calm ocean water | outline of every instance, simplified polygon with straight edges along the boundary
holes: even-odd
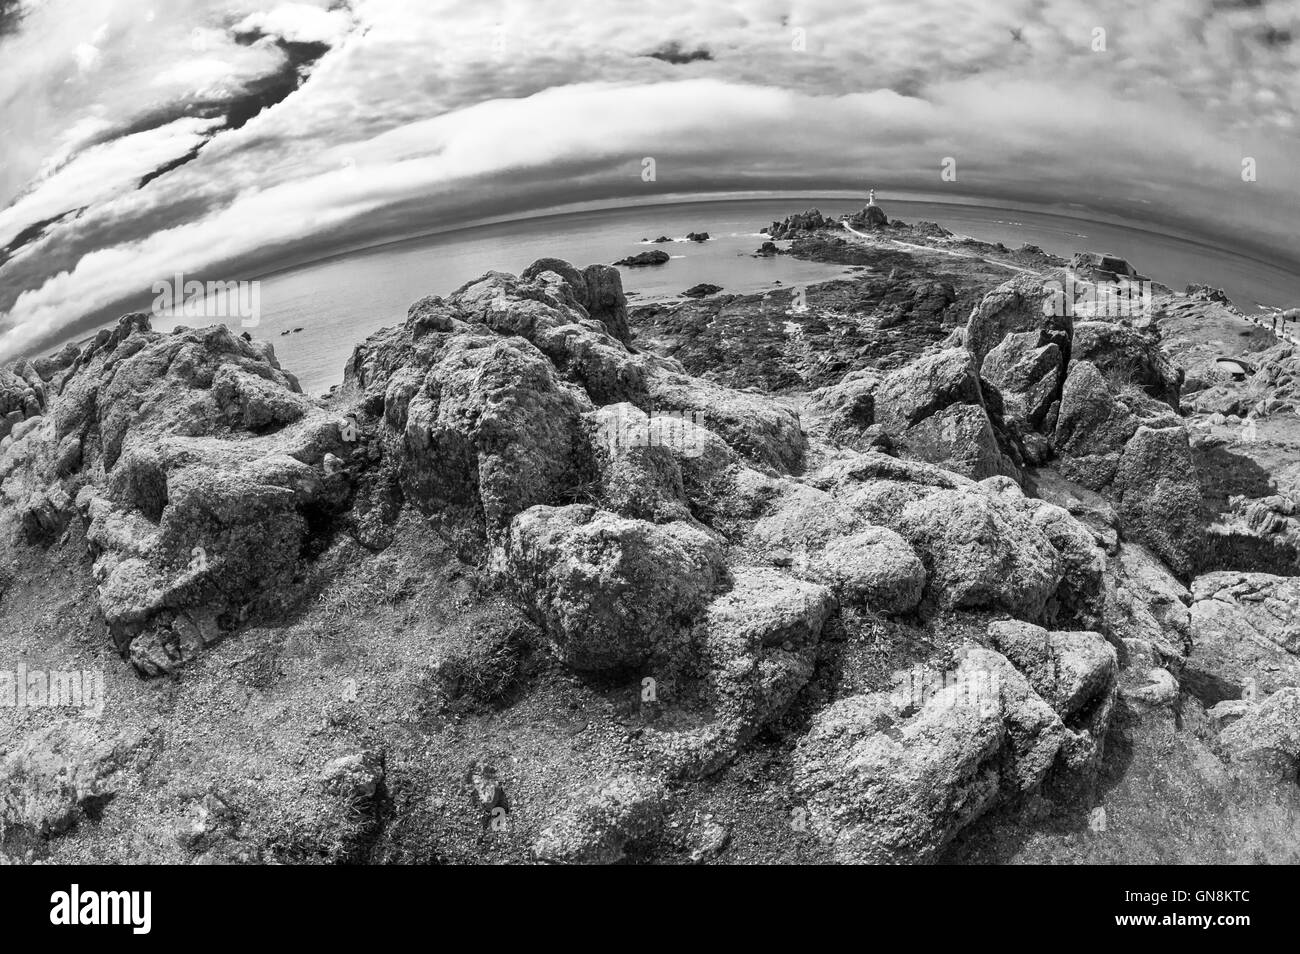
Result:
[[[708,281],[732,292],[753,292],[784,285],[815,282],[848,274],[847,269],[787,258],[759,259],[750,256],[764,238],[757,230],[793,212],[817,206],[828,215],[851,211],[862,205],[843,198],[800,198],[700,202],[576,213],[466,229],[372,249],[279,273],[261,280],[261,324],[253,333],[272,342],[283,365],[298,375],[305,391],[318,395],[341,381],[343,366],[354,345],[378,329],[402,321],[410,303],[427,294],[444,294],[491,269],[517,273],[538,257],[560,257],[581,266],[596,262],[608,263],[648,248],[662,248],[674,257],[664,266],[622,271],[631,304],[677,295],[694,284]],[[1046,214],[923,202],[881,201],[891,215],[907,221],[934,220],[955,232],[1015,247],[1027,241],[1064,256],[1081,249],[1110,252],[1128,258],[1141,272],[1178,290],[1191,281],[1222,287],[1244,311],[1260,305],[1300,305],[1300,277],[1248,258],[1173,237]],[[661,234],[679,238],[691,231],[708,231],[712,238],[708,243],[640,244]],[[303,331],[282,336],[281,332],[301,327]]]

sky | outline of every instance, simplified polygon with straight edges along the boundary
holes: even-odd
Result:
[[[773,190],[855,189],[972,198],[1055,208],[1085,217],[1114,217],[1298,268],[1300,3],[1271,0],[869,0],[655,0],[315,0],[0,0],[0,360],[32,353],[94,327],[108,306],[147,295],[155,282],[174,276],[236,281],[348,249],[577,202],[637,202],[661,195]]]

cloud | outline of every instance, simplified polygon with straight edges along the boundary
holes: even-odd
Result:
[[[1225,7],[1208,0],[1153,0],[1149,3],[1012,0],[992,10],[985,0],[884,0],[865,6],[826,0],[733,3],[597,4],[357,0],[349,11],[326,4],[203,3],[181,0],[151,25],[138,2],[99,10],[109,27],[96,45],[101,90],[68,79],[75,65],[35,77],[23,97],[0,84],[0,103],[28,102],[14,113],[18,161],[39,179],[0,215],[0,235],[74,205],[86,212],[51,225],[21,258],[1,267],[2,356],[55,340],[171,272],[221,268],[231,278],[361,244],[565,202],[713,190],[875,187],[1057,205],[1194,233],[1265,256],[1300,258],[1292,224],[1300,192],[1293,90],[1300,75],[1295,9],[1289,4]],[[298,69],[284,51],[319,42],[333,49],[298,83],[239,128],[191,129],[174,114],[136,134],[142,151],[118,155],[95,141],[142,119],[141,103],[209,103],[248,94],[263,78]],[[210,136],[197,157],[137,190],[135,155],[184,157],[193,135]],[[33,15],[0,48],[26,62],[41,31],[72,37],[60,24]],[[137,56],[143,39],[176,45],[149,59]],[[658,182],[641,182],[640,159],[656,157]],[[1258,182],[1242,182],[1241,161],[1249,155],[1258,163]],[[957,182],[939,181],[944,157],[957,159]],[[664,51],[709,50],[710,58],[646,56]]]
[[[206,138],[206,133],[222,122],[218,120],[182,119],[161,127],[121,138],[81,152],[43,180],[37,187],[0,212],[0,246],[7,244],[27,225],[107,198],[163,163],[185,153]]]
[[[346,9],[324,9],[305,3],[289,3],[280,5],[269,11],[250,14],[233,27],[233,33],[275,36],[292,43],[320,43],[332,46],[342,41],[352,27],[353,19]]]

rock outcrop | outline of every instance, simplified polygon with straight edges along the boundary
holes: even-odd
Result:
[[[999,803],[1032,793],[1042,782],[1063,745],[1065,730],[1059,718],[1000,653],[969,646],[947,678],[939,675],[919,700],[908,693],[875,693],[844,698],[822,711],[796,753],[795,786],[808,802],[812,830],[827,841],[839,863],[910,863],[930,861],[955,835]]]
[[[1178,773],[1204,768],[1203,789],[1181,793],[1219,809],[1238,793],[1293,798],[1300,657],[1294,566],[1259,567],[1300,537],[1298,506],[1277,475],[1234,470],[1233,445],[1191,435],[1197,408],[1160,320],[1077,320],[1051,296],[1061,260],[971,242],[990,268],[966,283],[872,237],[852,236],[815,210],[772,225],[770,234],[828,262],[870,258],[869,273],[816,288],[800,310],[789,290],[659,302],[629,312],[618,268],[542,258],[517,276],[496,271],[411,306],[404,320],[357,345],[332,396],[308,398],[268,345],[219,327],[160,332],[134,314],[81,347],[0,370],[0,632],[24,647],[53,626],[80,627],[41,648],[84,655],[114,649],[152,684],[131,677],[131,699],[156,699],[121,725],[0,728],[0,852],[59,852],[102,812],[165,778],[141,814],[166,832],[165,860],[497,860],[571,864],[653,860],[832,860],[849,863],[933,863],[964,852],[1092,851],[1079,832],[1105,800],[1159,801],[1123,788],[1152,749]],[[1235,563],[1223,545],[1206,573],[1206,516],[1276,542]],[[1276,350],[1242,386],[1263,402],[1299,374],[1290,351]],[[946,249],[968,246],[944,231],[899,226],[872,205],[865,225]],[[237,721],[267,728],[209,770],[207,744]],[[171,784],[179,771],[275,778],[264,785]],[[1080,259],[1075,270],[1134,277],[1126,262]],[[68,592],[32,613],[34,594],[55,578]],[[1037,269],[1004,282],[1006,260]]]
[[[358,446],[344,439],[344,423],[308,402],[291,375],[282,372],[269,345],[251,343],[221,327],[166,335],[151,331],[144,316],[129,316],[87,348],[65,380],[56,411],[9,448],[0,466],[4,496],[18,509],[29,541],[48,543],[77,514],[85,523],[85,535],[94,557],[99,604],[114,641],[143,674],[168,672],[252,617],[279,611],[304,571],[307,555],[334,515],[342,514],[351,500],[351,483],[344,468],[330,474],[325,457],[349,458]]]
[[[776,221],[763,230],[774,240],[785,240],[794,238],[800,233],[809,232],[827,228],[839,227],[835,220],[825,217],[817,208],[798,214],[794,214],[780,221]]]
[[[851,372],[837,385],[817,393],[811,411],[824,420],[830,436],[859,449],[882,445],[912,459],[939,464],[974,480],[999,474],[1017,474],[1016,465],[1003,454],[1002,446],[987,409],[978,376],[970,354],[961,347],[934,352],[883,377],[868,371]]]
[[[649,250],[617,261],[613,264],[620,266],[636,268],[666,264],[670,259],[669,254],[660,250]]]
[[[1286,687],[1300,688],[1300,628],[1296,620],[1296,607],[1300,599],[1300,584],[1293,577],[1278,577],[1267,574],[1220,571],[1199,577],[1193,582],[1190,615],[1191,647],[1181,674],[1183,686],[1208,708],[1220,702],[1249,696],[1261,699]]]
[[[674,653],[674,639],[702,609],[719,583],[723,559],[717,543],[706,533],[683,521],[659,525],[622,517],[587,506],[575,505],[563,508],[533,507],[513,519],[507,549],[508,573],[527,608],[550,639],[557,657],[575,669],[604,669],[644,665],[654,657]]]
[[[46,388],[43,380],[27,362],[22,361],[10,368],[0,368],[0,443],[9,438],[15,428],[23,421],[39,417],[44,413],[46,404]]]
[[[45,839],[65,833],[88,818],[97,817],[103,806],[113,798],[124,774],[133,767],[147,765],[153,755],[149,739],[140,733],[100,731],[93,724],[56,723],[36,732],[0,758],[0,849],[8,842],[26,839]]]

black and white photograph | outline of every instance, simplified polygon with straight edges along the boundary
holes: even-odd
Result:
[[[881,865],[1011,869],[1154,865],[1183,876],[1081,875],[1112,935],[1168,924],[1240,940],[1252,922],[1243,873],[1300,859],[1300,3],[1266,0],[0,0],[0,864],[62,879],[31,918],[49,925],[150,933],[149,897],[111,890],[122,866],[212,866]]]

